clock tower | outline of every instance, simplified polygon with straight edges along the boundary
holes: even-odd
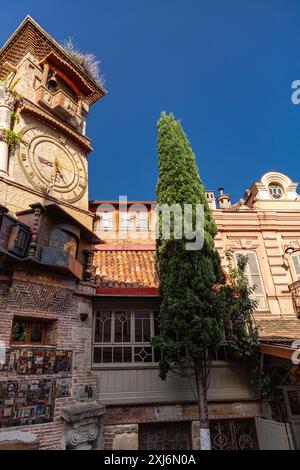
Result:
[[[43,205],[57,203],[74,218],[90,228],[92,227],[92,215],[88,210],[88,155],[92,149],[90,141],[86,134],[86,121],[90,106],[106,94],[106,90],[78,61],[78,57],[69,53],[48,35],[31,17],[27,17],[0,51],[0,204],[7,207],[13,214],[26,210],[33,203],[39,202]]]

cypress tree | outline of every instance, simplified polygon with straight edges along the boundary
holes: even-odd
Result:
[[[186,203],[192,205],[192,220],[190,229],[196,231],[200,229],[196,225],[196,204],[204,204],[204,244],[201,250],[187,250],[185,234],[180,240],[175,237],[175,227],[179,224],[183,224],[183,220],[176,220],[175,214],[171,218],[171,231],[169,239],[164,239],[162,235],[163,215],[158,213],[159,236],[157,243],[157,260],[160,279],[160,291],[162,299],[160,310],[160,336],[153,338],[152,343],[162,351],[162,359],[160,363],[160,375],[163,380],[171,368],[182,376],[193,378],[199,411],[200,433],[200,449],[210,449],[210,442],[207,399],[210,368],[210,353],[223,339],[222,311],[224,307],[222,297],[214,287],[225,283],[219,256],[214,247],[213,237],[218,233],[206,198],[205,189],[199,175],[195,157],[187,138],[179,122],[175,120],[173,115],[162,113],[158,126],[158,157],[159,175],[157,187],[157,196],[158,208],[162,205],[179,205],[184,213]]]

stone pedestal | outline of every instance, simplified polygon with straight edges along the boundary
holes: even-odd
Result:
[[[9,431],[0,431],[0,450],[39,450],[39,442],[37,437],[33,434],[29,432]]]
[[[103,417],[106,407],[97,401],[89,402],[78,403],[64,407],[61,412],[61,416],[65,422],[64,429],[65,448],[68,450],[98,450],[103,449]]]

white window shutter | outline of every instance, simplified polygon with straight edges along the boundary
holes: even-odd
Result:
[[[255,288],[253,295],[253,298],[258,302],[257,309],[260,310],[267,310],[268,308],[267,301],[261,276],[257,257],[256,253],[252,251],[246,251],[244,252],[240,252],[236,253],[236,260],[240,255],[247,256],[248,260],[247,269],[245,274],[247,275],[248,279],[250,285]]]
[[[299,255],[295,255],[292,257],[294,265],[295,270],[298,280],[300,280],[300,255],[298,254]]]

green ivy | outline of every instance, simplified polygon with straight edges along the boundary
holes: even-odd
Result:
[[[20,134],[8,129],[4,129],[3,132],[2,137],[0,134],[0,140],[4,140],[8,145],[9,151],[12,152],[14,151],[21,141],[21,137]]]
[[[233,260],[233,255],[231,251],[227,251],[226,256],[228,267],[228,274],[231,282],[222,290],[227,299],[227,309],[224,315],[224,322],[226,341],[227,346],[233,356],[237,360],[246,365],[251,382],[255,387],[259,396],[267,401],[271,408],[274,419],[280,419],[280,403],[282,399],[281,392],[276,388],[272,382],[272,378],[269,372],[263,369],[261,362],[259,332],[254,320],[253,313],[257,307],[257,303],[254,299],[255,288],[251,287],[245,274],[246,267],[248,262],[247,256],[239,256],[236,268],[234,267]]]

